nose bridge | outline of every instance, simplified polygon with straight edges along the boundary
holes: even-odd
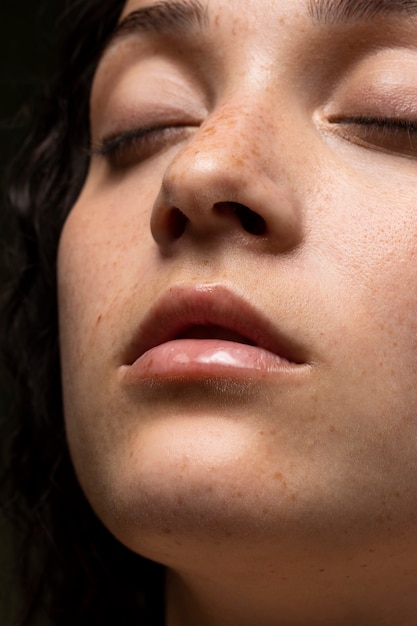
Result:
[[[236,54],[226,55],[222,69],[222,78],[219,82],[217,97],[214,101],[209,115],[182,156],[190,157],[195,172],[201,171],[207,173],[218,165],[225,173],[237,175],[248,168],[251,173],[257,172],[274,180],[276,176],[283,176],[289,163],[282,158],[288,146],[288,133],[289,119],[297,93],[286,58],[291,52],[274,36],[272,42],[267,36],[264,43],[259,44],[259,29],[249,29],[245,34],[245,38],[239,38],[235,45],[239,45],[241,52],[236,59]],[[258,27],[266,26],[260,23]]]
[[[171,170],[179,171],[184,163],[187,173],[201,179],[202,183],[208,183],[211,175],[217,180],[212,183],[222,185],[227,190],[228,186],[237,184],[245,186],[249,181],[248,176],[256,173],[263,178],[272,175],[270,171],[272,145],[274,143],[272,119],[267,115],[265,103],[259,98],[251,98],[251,103],[238,95],[221,105],[211,114],[190,143],[176,158],[171,165]]]
[[[242,104],[242,99],[236,98],[235,100],[221,107],[201,129],[198,139],[199,146],[195,144],[194,148],[201,151],[203,145],[213,158],[224,159],[230,168],[244,166],[254,155],[257,159],[260,155],[254,147],[262,139],[258,136],[262,131],[259,110],[254,106],[249,107],[247,103]]]

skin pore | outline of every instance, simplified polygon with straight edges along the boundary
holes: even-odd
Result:
[[[352,626],[413,626],[417,607],[417,335],[416,226],[417,126],[417,17],[411,3],[208,0],[204,4],[129,0],[95,74],[91,97],[91,163],[86,183],[68,218],[61,237],[58,264],[60,328],[65,419],[70,450],[80,483],[99,518],[130,549],[167,566],[167,626]],[[191,357],[189,366],[151,352],[135,367],[136,359],[149,349],[179,335],[196,354],[199,340],[229,339],[229,355],[244,360],[243,367],[219,364],[216,351],[211,365]],[[246,335],[278,338],[280,360],[248,349]],[[195,322],[166,338],[161,329],[183,315]]]

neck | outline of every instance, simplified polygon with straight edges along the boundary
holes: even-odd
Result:
[[[388,578],[380,586],[376,585],[376,568],[354,561],[347,569],[345,563],[338,573],[334,568],[302,571],[297,564],[252,577],[249,572],[245,575],[228,578],[219,568],[215,576],[207,578],[197,574],[182,574],[172,571],[168,571],[166,595],[167,607],[167,626],[254,626],[353,626],[378,626],[382,623],[387,626],[399,626],[411,624],[417,609],[415,581],[417,572],[410,576],[397,576],[395,580]],[[388,569],[386,563],[378,568]]]

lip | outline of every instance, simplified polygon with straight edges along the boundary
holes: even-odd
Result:
[[[284,335],[260,310],[222,285],[199,285],[193,287],[177,286],[170,289],[156,302],[144,319],[124,354],[122,368],[129,382],[137,383],[143,380],[184,379],[188,380],[224,378],[252,378],[276,373],[287,374],[298,372],[308,365],[306,350],[300,344]]]

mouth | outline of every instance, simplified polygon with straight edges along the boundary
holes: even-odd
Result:
[[[190,288],[183,286],[172,288],[152,307],[126,351],[123,361],[131,371],[131,377],[137,380],[147,378],[205,378],[254,376],[256,372],[261,373],[291,371],[307,364],[307,355],[302,347],[279,331],[274,324],[255,307],[223,286],[215,285],[202,285]]]
[[[247,337],[237,332],[231,330],[225,327],[214,325],[197,325],[193,325],[188,329],[180,334],[176,339],[216,340],[220,340],[254,346],[256,346],[256,343]]]

